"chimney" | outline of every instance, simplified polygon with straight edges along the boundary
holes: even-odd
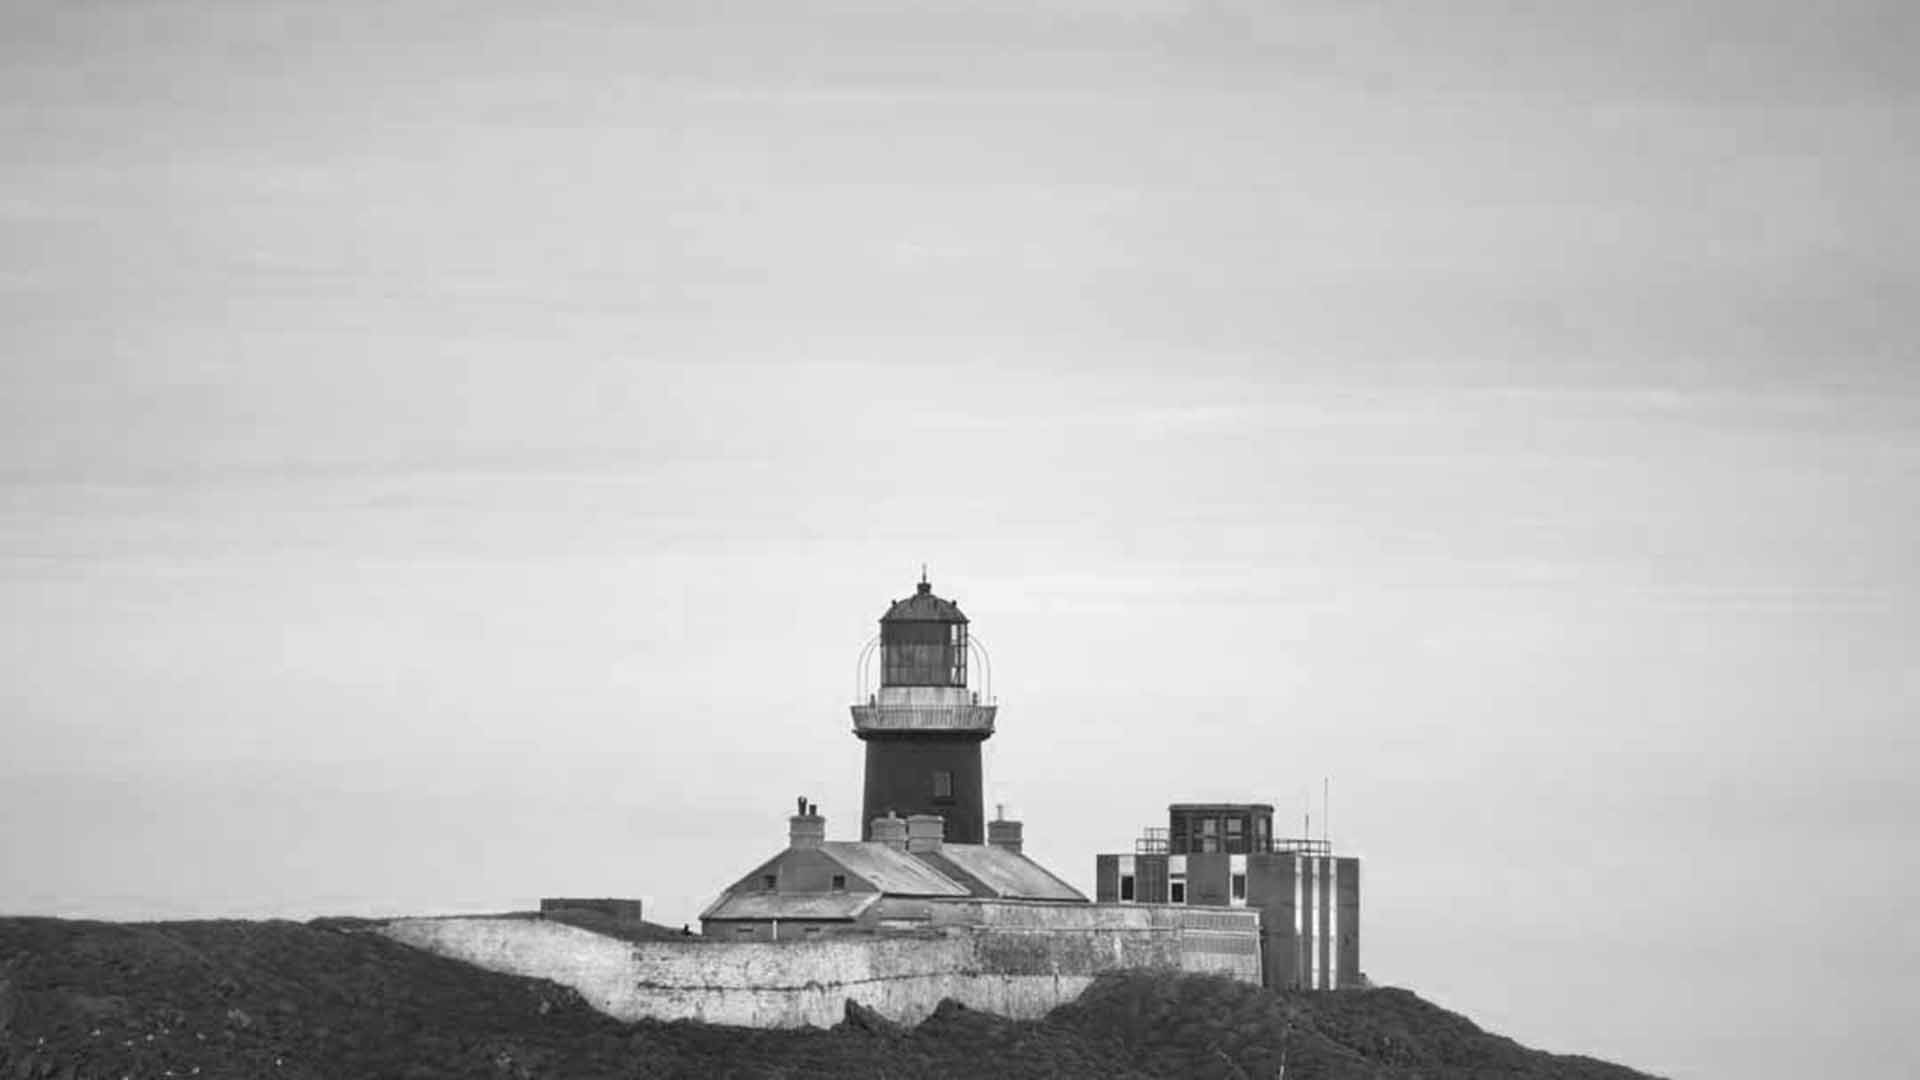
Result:
[[[1001,819],[989,822],[987,828],[988,845],[995,847],[1002,848],[1016,854],[1021,854],[1023,850],[1023,827],[1021,822]]]
[[[798,812],[790,818],[790,849],[819,848],[825,839],[825,820],[818,813],[817,805],[809,803],[802,799],[798,803]]]
[[[872,841],[882,843],[899,850],[906,850],[908,842],[908,822],[890,812],[886,817],[877,817],[872,820],[870,836]]]
[[[906,850],[911,853],[941,851],[944,833],[944,817],[932,814],[915,814],[906,818]]]

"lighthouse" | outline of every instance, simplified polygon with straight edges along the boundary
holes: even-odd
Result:
[[[984,844],[986,826],[983,803],[982,743],[993,734],[996,706],[969,687],[969,621],[954,602],[935,595],[924,574],[913,595],[893,603],[879,621],[878,643],[880,676],[878,686],[852,707],[853,731],[865,746],[863,839],[871,839],[874,819],[929,813],[943,818],[945,843]]]

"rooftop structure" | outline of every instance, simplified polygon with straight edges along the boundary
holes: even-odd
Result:
[[[1178,803],[1169,805],[1169,825],[1144,827],[1135,842],[1135,854],[1288,853],[1325,856],[1332,854],[1329,841],[1307,837],[1280,837],[1272,835],[1272,804]]]

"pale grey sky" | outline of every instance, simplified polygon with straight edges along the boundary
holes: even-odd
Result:
[[[846,715],[857,649],[924,561],[991,647],[1002,712],[989,789],[1028,823],[1031,851],[1078,882],[1177,799],[1271,799],[1289,814],[1331,775],[1335,843],[1365,858],[1365,968],[1524,1041],[1689,1078],[1908,1074],[1920,1058],[1915,785],[1920,519],[1920,34],[1905,4],[699,3],[27,3],[0,10],[0,910],[120,917],[499,910],[554,893],[644,895],[662,921],[690,921],[722,881],[781,844],[792,795],[812,794],[838,836],[854,832],[861,758]]]

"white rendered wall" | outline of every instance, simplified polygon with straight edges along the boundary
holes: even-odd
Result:
[[[980,1010],[1020,1019],[1032,1019],[1078,997],[1101,972],[1141,968],[1213,972],[1259,984],[1258,922],[1254,913],[1195,912],[1159,905],[1032,905],[966,901],[947,914],[972,925],[909,935],[852,935],[781,943],[686,941],[628,942],[554,922],[516,918],[417,918],[387,922],[380,932],[402,943],[498,972],[547,979],[576,989],[594,1008],[620,1019],[682,1019],[754,1027],[830,1026],[841,1021],[849,999],[902,1023],[918,1023],[946,997]]]

